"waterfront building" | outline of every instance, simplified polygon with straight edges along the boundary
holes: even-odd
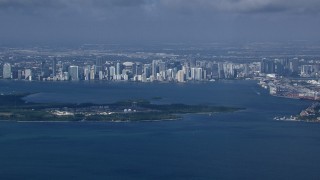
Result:
[[[149,78],[151,74],[151,65],[149,64],[144,64],[144,71],[143,71],[147,79],[148,78]]]
[[[18,71],[18,76],[17,74],[18,80],[20,80],[22,79],[22,70],[18,70],[17,73]]]
[[[173,76],[173,70],[172,69],[168,69],[166,72],[167,77],[168,81],[172,81],[174,79]]]
[[[122,71],[122,69],[120,68],[122,68],[120,63],[118,61],[116,64],[116,75],[121,75]]]
[[[179,82],[185,82],[185,74],[183,70],[179,70],[176,75],[176,80]]]
[[[165,81],[167,80],[167,76],[166,71],[160,71],[160,73],[159,74],[162,80]]]
[[[223,66],[224,74],[225,78],[230,79],[235,78],[236,76],[236,71],[234,66],[233,63],[224,63]]]
[[[141,81],[143,82],[147,82],[148,80],[145,73],[144,72],[141,76]]]
[[[57,60],[55,56],[52,61],[52,77],[55,77],[56,76],[56,72]]]
[[[69,74],[72,81],[76,81],[79,80],[79,70],[78,66],[70,66],[69,69]]]
[[[194,79],[198,81],[201,81],[203,79],[202,76],[202,71],[203,73],[202,68],[195,68],[195,75]]]
[[[69,80],[70,79],[69,74],[68,72],[64,72],[63,74],[63,78],[61,79],[65,80]]]
[[[183,70],[187,80],[191,80],[191,72],[189,67],[187,66],[183,66],[182,70]]]
[[[191,68],[191,80],[200,81],[203,79],[203,75],[202,72],[203,74],[203,69],[201,68]]]
[[[96,75],[95,70],[95,66],[92,66],[90,70],[90,80],[94,80],[95,78],[95,73]]]
[[[101,73],[99,72],[102,71],[102,61],[101,57],[100,57],[96,59],[95,66],[95,74],[97,73]]]
[[[84,67],[84,80],[89,80],[90,78],[90,68],[91,70],[90,65],[88,65]]]
[[[105,76],[104,78],[108,80],[109,80],[109,71],[107,67],[106,66],[105,71],[104,77]]]
[[[224,79],[225,78],[224,67],[224,63],[218,63],[218,78],[220,79]]]
[[[142,75],[143,69],[143,64],[139,62],[136,62],[135,75]]]
[[[116,74],[115,71],[116,71],[114,66],[110,66],[109,69],[109,74],[110,76],[114,76]]]
[[[24,73],[25,75],[25,79],[30,80],[32,80],[32,73],[31,69],[25,69]]]
[[[104,78],[104,76],[102,70],[100,70],[99,73],[99,80],[105,79]]]
[[[5,63],[3,66],[3,79],[11,79],[12,78],[12,74],[11,65],[10,63]]]
[[[152,63],[152,74],[151,74],[155,79],[157,77],[158,67],[158,60],[153,60]]]

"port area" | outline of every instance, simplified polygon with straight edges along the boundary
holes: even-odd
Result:
[[[314,79],[306,78],[291,78],[279,77],[275,75],[266,75],[262,77],[256,79],[260,82],[257,83],[263,88],[267,90],[268,90],[270,95],[279,97],[297,99],[320,101],[320,81]]]
[[[316,122],[320,122],[320,80],[316,80],[311,78],[287,78],[275,75],[276,74],[266,74],[265,76],[257,78],[258,82],[258,85],[267,90],[268,90],[270,95],[277,97],[294,99],[309,100],[311,103],[311,105],[305,109],[301,110],[299,114],[295,115],[285,116],[277,116],[272,119],[279,121],[295,121]]]

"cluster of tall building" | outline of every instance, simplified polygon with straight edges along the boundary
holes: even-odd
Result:
[[[245,63],[223,62],[214,62],[202,60],[154,60],[147,63],[137,62],[132,62],[108,61],[98,58],[90,63],[85,61],[73,63],[69,61],[65,62],[53,57],[48,60],[41,61],[38,66],[28,67],[23,67],[8,63],[3,63],[2,74],[2,79],[18,79],[48,81],[74,81],[83,80],[87,81],[94,80],[123,81],[138,81],[142,82],[165,81],[183,82],[192,81],[206,81],[214,79],[231,79],[252,77],[263,74],[277,74],[283,76],[299,75],[305,77],[311,76],[319,71],[318,65],[302,64],[300,67],[298,58],[290,59],[272,59],[274,60],[263,59],[259,62]]]
[[[269,74],[277,74],[283,76],[298,75],[299,71],[299,62],[298,58],[288,59],[279,59],[269,60],[264,58],[261,62],[261,68],[260,72],[262,73]]]

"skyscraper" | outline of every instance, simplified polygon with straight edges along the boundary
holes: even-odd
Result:
[[[10,63],[5,63],[3,66],[3,79],[10,79],[11,77],[12,72],[11,71],[11,67]]]
[[[202,68],[194,68],[196,69],[195,76],[195,80],[201,81],[202,79]]]
[[[144,73],[146,78],[149,78],[150,76],[151,69],[151,65],[149,64],[144,64]]]
[[[25,79],[32,80],[32,73],[31,69],[25,69]]]
[[[99,58],[97,60],[96,58],[95,69],[95,73],[100,73],[98,72],[102,71],[102,60],[103,59]]]
[[[116,64],[116,75],[121,75],[122,72],[121,65],[119,62]]]
[[[143,69],[143,64],[139,62],[137,64],[136,62],[135,74],[138,75],[142,75]]]
[[[54,57],[52,63],[52,76],[55,77],[56,75],[56,69],[57,61],[56,57]]]
[[[152,63],[152,75],[155,79],[157,77],[158,67],[158,61],[157,60],[153,60]]]
[[[84,78],[85,80],[89,80],[90,78],[90,69],[91,69],[90,65],[86,65],[88,66],[85,66],[84,71]]]
[[[185,75],[183,70],[179,70],[176,75],[176,80],[179,82],[185,82]]]
[[[218,65],[218,75],[219,79],[224,79],[225,78],[224,67],[224,63],[219,62]]]
[[[69,73],[71,80],[75,81],[79,80],[79,70],[78,66],[70,66],[69,69]]]
[[[261,68],[260,72],[263,73],[269,74],[271,73],[275,73],[275,65],[274,61],[270,60],[268,60],[264,58],[261,62]]]
[[[90,80],[95,80],[95,74],[96,74],[95,70],[96,70],[94,65],[93,65],[90,70]]]

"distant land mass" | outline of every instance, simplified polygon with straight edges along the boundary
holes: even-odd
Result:
[[[67,103],[38,103],[28,102],[22,99],[32,93],[24,93],[22,94],[4,94],[0,95],[0,119],[4,120],[21,121],[67,121],[97,121],[116,122],[139,121],[175,120],[181,118],[181,114],[187,114],[206,113],[210,115],[213,113],[228,112],[232,112],[245,109],[244,108],[220,106],[200,105],[174,104],[153,104],[148,101],[143,99],[120,101],[115,103],[105,104],[83,103],[79,104]],[[156,99],[160,99],[162,97],[156,97]]]

